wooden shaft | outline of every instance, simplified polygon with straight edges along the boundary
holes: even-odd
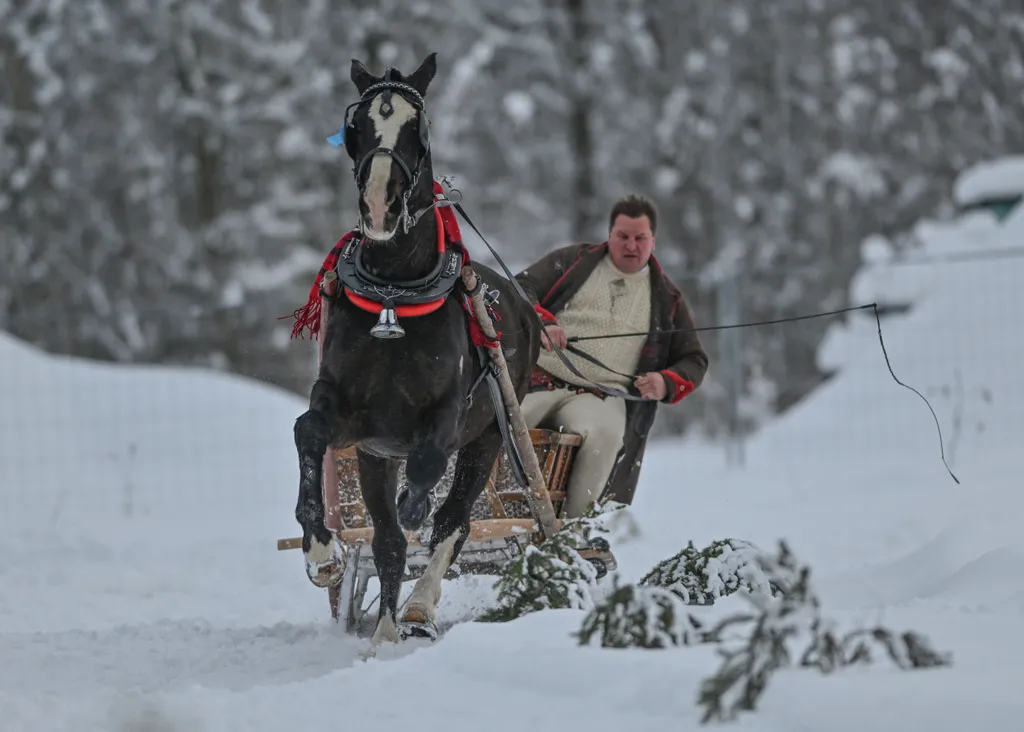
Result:
[[[328,270],[324,275],[321,286],[323,293],[332,298],[336,294],[338,285],[338,276],[335,270]]]
[[[323,458],[321,473],[321,488],[325,509],[325,524],[327,528],[335,532],[343,528],[340,511],[339,487],[335,455],[335,451],[328,447]],[[330,311],[330,303],[329,299],[323,299],[321,305],[320,334],[318,341],[318,370],[323,361],[323,352]],[[335,270],[330,270],[325,273],[322,284],[323,294],[328,297],[332,297],[337,293],[338,279]]]
[[[538,532],[539,527],[534,519],[487,519],[471,522],[469,536],[467,541],[474,542],[505,538],[513,536],[529,535]],[[336,533],[339,542],[347,546],[359,544],[368,544],[372,541],[374,528],[342,529]],[[302,548],[302,537],[279,539],[276,547],[282,551]],[[408,543],[413,547],[423,547],[417,532],[405,532]]]
[[[530,437],[529,431],[521,412],[519,400],[509,375],[503,351],[500,346],[488,348],[489,355],[498,367],[498,378],[502,397],[511,425],[513,436],[523,460],[529,484],[528,496],[532,512],[540,524],[542,539],[550,538],[558,529],[557,519],[540,465]],[[474,313],[484,333],[489,339],[496,340],[497,335],[483,300],[482,287],[471,299]],[[478,278],[471,266],[464,266],[461,272],[462,280],[468,292],[476,291]]]

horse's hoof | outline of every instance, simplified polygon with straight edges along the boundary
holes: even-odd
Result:
[[[314,564],[307,561],[306,567],[307,575],[312,584],[320,588],[327,588],[339,584],[343,578],[344,570],[344,565],[339,562],[335,562]]]
[[[324,588],[339,584],[344,573],[345,564],[343,549],[333,537],[329,544],[322,544],[314,537],[310,544],[310,550],[305,555],[306,572],[311,583],[320,588]]]
[[[430,502],[429,491],[417,491],[415,496],[411,489],[405,489],[399,495],[397,501],[397,514],[399,523],[404,530],[415,531],[421,527],[428,517],[430,508]]]
[[[400,638],[404,641],[412,638],[427,639],[433,642],[437,640],[439,636],[439,632],[436,626],[433,622],[417,622],[403,621],[398,627]]]
[[[435,623],[428,613],[426,608],[418,603],[410,603],[403,614],[398,626],[399,633],[403,641],[409,638],[426,638],[432,641],[438,639],[439,632]]]

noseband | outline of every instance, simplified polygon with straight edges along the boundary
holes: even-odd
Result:
[[[408,202],[420,178],[424,164],[430,152],[429,124],[422,95],[411,85],[392,79],[394,67],[387,67],[383,80],[366,88],[359,100],[346,107],[344,126],[339,133],[327,139],[335,147],[343,144],[354,163],[352,170],[360,196],[365,195],[364,173],[376,155],[388,155],[397,164],[404,176],[407,184],[402,196],[402,209],[399,222],[406,234],[422,216],[435,207],[435,203],[409,214]],[[422,149],[414,167],[409,165],[396,150],[389,147],[377,146],[364,153],[357,161],[354,138],[356,127],[350,118],[353,109],[372,102],[379,93],[380,99],[379,114],[386,119],[393,114],[392,96],[397,93],[418,111],[419,136]],[[361,216],[358,225],[361,234],[366,234]]]

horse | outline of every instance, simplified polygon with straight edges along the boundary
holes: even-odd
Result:
[[[353,58],[349,75],[360,99],[347,108],[341,132],[328,140],[346,149],[358,191],[358,222],[337,257],[341,286],[333,298],[322,337],[321,359],[306,411],[295,420],[294,437],[300,476],[295,516],[303,531],[302,544],[308,578],[319,588],[338,583],[344,568],[343,551],[325,524],[321,465],[327,449],[356,448],[360,491],[373,524],[372,552],[381,587],[380,606],[371,645],[400,641],[411,636],[437,638],[436,613],[444,574],[459,554],[469,533],[471,508],[483,490],[502,445],[507,416],[491,399],[472,397],[490,367],[479,338],[474,338],[467,292],[457,274],[469,252],[454,240],[441,210],[433,173],[425,96],[436,71],[436,53],[432,53],[408,76],[391,66],[379,77]],[[523,400],[540,348],[541,323],[532,305],[516,295],[513,284],[492,269],[474,262],[471,266],[483,282],[518,399]],[[431,515],[431,494],[457,451],[453,482],[445,502],[434,510],[428,562],[399,620],[397,606],[408,553],[404,530],[417,531]],[[398,491],[400,461],[405,460],[407,486]]]

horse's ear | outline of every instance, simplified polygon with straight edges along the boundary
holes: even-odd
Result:
[[[419,92],[421,96],[426,96],[426,91],[436,72],[436,52],[431,52],[416,70],[406,77],[405,81]]]
[[[352,59],[350,74],[350,78],[356,87],[359,94],[362,95],[376,80],[361,62],[356,59]]]

